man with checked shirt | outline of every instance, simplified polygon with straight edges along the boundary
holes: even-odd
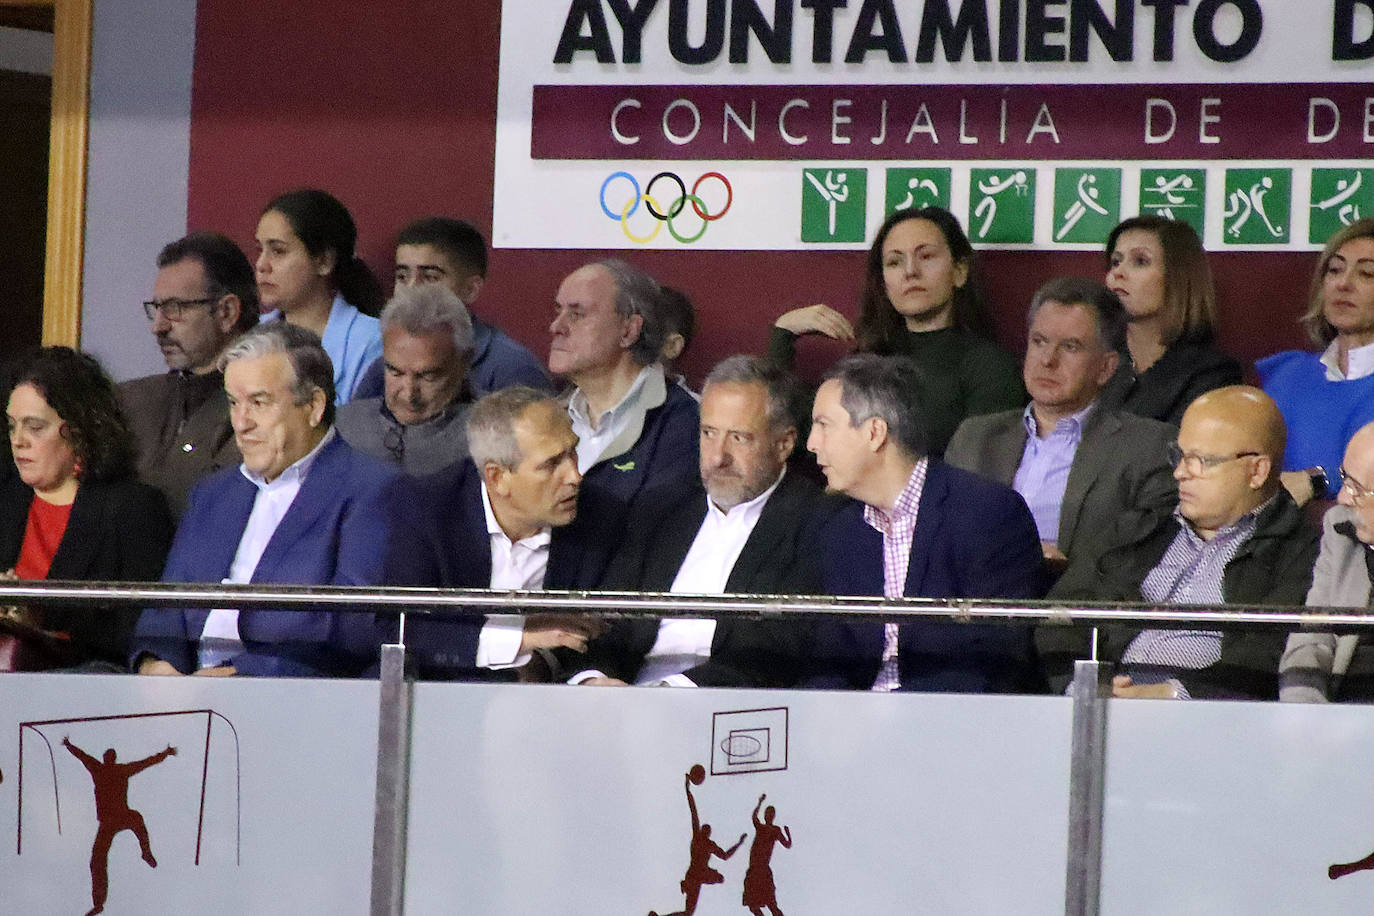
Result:
[[[920,370],[906,358],[862,354],[847,358],[831,369],[817,393],[807,447],[814,453],[831,489],[852,497],[852,503],[838,511],[822,530],[822,591],[832,594],[938,598],[1035,598],[1041,594],[1044,577],[1040,544],[1034,521],[1022,497],[1010,488],[928,457],[919,399],[910,395],[921,390]],[[926,621],[898,624],[837,622],[831,619],[816,626],[809,685],[882,691],[1021,692],[1043,688],[1028,627]]]

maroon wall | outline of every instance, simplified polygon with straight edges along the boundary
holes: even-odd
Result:
[[[360,253],[385,279],[392,267],[390,237],[415,216],[439,213],[466,217],[488,233],[491,226],[500,0],[423,0],[399,5],[303,0],[288,5],[264,0],[199,0],[192,109],[188,226],[224,230],[251,251],[255,221],[267,199],[290,187],[309,185],[327,188],[349,205],[360,228]],[[695,381],[718,357],[762,348],[772,316],[788,306],[825,301],[853,315],[862,265],[861,252],[775,252],[645,251],[628,255],[662,281],[690,293],[699,311],[699,335],[683,364]],[[1222,309],[1222,343],[1245,362],[1272,351],[1305,345],[1294,321],[1302,306],[1314,255],[1291,253],[1213,255]],[[553,294],[562,276],[601,250],[496,250],[479,310],[544,356]],[[1004,344],[1019,353],[1023,308],[1034,288],[1053,274],[1101,272],[1101,259],[1093,253],[987,252],[982,268]],[[803,349],[803,367],[812,372],[843,348],[818,342]]]

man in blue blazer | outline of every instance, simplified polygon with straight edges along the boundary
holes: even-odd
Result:
[[[830,487],[854,498],[825,526],[821,558],[823,590],[829,594],[940,598],[1036,598],[1042,593],[1044,574],[1035,522],[1021,497],[1012,489],[926,457],[920,407],[908,394],[920,390],[919,370],[905,358],[860,354],[841,361],[828,373],[816,396],[808,447],[815,454]],[[1042,688],[1029,627],[935,622],[896,624],[825,622],[816,626],[810,686],[965,692],[1029,691]]]
[[[333,368],[313,332],[282,322],[258,326],[230,346],[223,359],[229,410],[243,464],[208,477],[193,490],[164,571],[163,582],[328,584],[363,586],[389,584],[389,555],[411,555],[404,528],[394,523],[408,504],[404,479],[395,471],[351,449],[334,431]],[[134,669],[146,674],[353,675],[374,661],[378,639],[369,613],[148,609],[141,615],[131,649]]]
[[[417,554],[428,568],[411,574],[422,584],[434,587],[525,590],[597,588],[617,539],[618,512],[607,511],[604,496],[583,489],[576,456],[577,437],[561,404],[549,393],[518,385],[483,397],[468,413],[467,428],[471,459],[417,482],[418,502],[425,508],[420,530],[428,545]],[[585,651],[588,636],[600,628],[599,621],[563,615],[508,614],[442,619],[413,616],[406,625],[406,648],[422,677],[457,679],[509,678],[539,650],[562,648]]]

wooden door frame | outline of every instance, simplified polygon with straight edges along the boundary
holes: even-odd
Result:
[[[94,0],[0,0],[0,7],[28,7],[53,10],[54,55],[49,150],[49,169],[42,339],[44,345],[79,346],[80,331],[86,204],[86,185],[93,8]]]

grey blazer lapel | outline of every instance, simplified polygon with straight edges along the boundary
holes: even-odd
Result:
[[[988,476],[1011,487],[1022,459],[1028,437],[1024,417],[1020,411],[1006,413],[1005,417],[999,417],[997,424],[989,430],[990,434],[987,444]]]
[[[1121,427],[1120,419],[1099,401],[1087,418],[1080,443],[1074,455],[1061,505],[1057,545],[1062,552],[1071,556],[1076,527],[1087,494],[1103,471],[1109,456],[1108,448],[1127,447],[1127,443],[1112,443]]]

